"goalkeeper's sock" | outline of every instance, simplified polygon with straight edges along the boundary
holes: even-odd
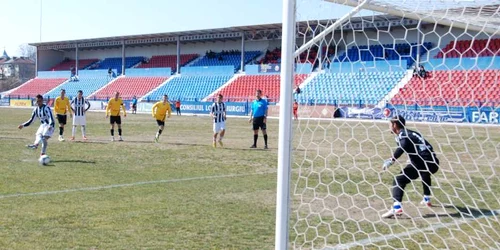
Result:
[[[120,127],[118,130],[119,136],[122,136],[122,129]]]
[[[63,134],[64,128],[63,127],[59,127],[59,135],[62,136]]]
[[[401,202],[394,202],[393,207],[394,210],[398,210],[403,208],[402,207]]]
[[[156,136],[157,138],[161,135],[162,131],[162,129],[158,129]]]

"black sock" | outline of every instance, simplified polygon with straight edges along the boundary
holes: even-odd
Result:
[[[64,128],[63,127],[59,127],[59,135],[62,136],[63,134]]]
[[[264,141],[266,146],[267,146],[267,139],[268,137],[266,133],[263,137],[264,137]]]
[[[159,129],[158,131],[158,135],[161,135],[162,131],[162,129]]]
[[[114,129],[110,129],[111,136],[114,136]]]
[[[256,134],[254,134],[254,144],[252,144],[256,146],[257,144],[258,135]]]
[[[118,130],[119,136],[122,136],[122,129],[120,127]]]

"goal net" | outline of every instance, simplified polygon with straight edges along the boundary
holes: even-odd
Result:
[[[295,51],[293,57],[297,72],[309,74],[293,95],[298,104],[297,120],[293,120],[293,132],[289,214],[289,248],[298,249],[500,249],[500,25],[500,1],[488,0],[364,0],[327,0],[320,3],[324,8],[344,11],[331,20],[303,14],[310,1],[296,0]],[[420,133],[432,146],[440,162],[439,169],[432,177],[430,203],[419,204],[424,200],[423,182],[420,177],[407,184],[399,212],[393,218],[384,218],[383,214],[394,209],[393,182],[407,165],[412,165],[406,153],[384,172],[382,168],[384,160],[392,157],[397,145],[389,126],[389,117],[402,115],[406,121],[406,128]],[[280,103],[282,107],[292,107],[292,103]]]

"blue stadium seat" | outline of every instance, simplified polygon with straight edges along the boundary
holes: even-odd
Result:
[[[367,61],[390,60],[402,60],[406,61],[406,68],[410,67],[414,62],[417,56],[418,46],[414,43],[410,44],[404,43],[406,44],[394,44],[374,45],[368,46],[364,45],[360,46],[354,46],[350,48],[342,55],[338,58],[333,61],[337,62],[348,62]],[[429,42],[424,42],[420,47],[420,55],[424,55],[432,48],[432,44]]]
[[[229,54],[216,53],[215,55],[211,57],[205,56],[190,66],[217,66],[230,65],[234,66],[235,70],[239,70],[241,66],[241,53]],[[244,60],[245,64],[251,62],[254,58],[258,57],[261,53],[260,51],[246,51]]]
[[[206,97],[216,90],[229,80],[233,75],[221,75],[217,76],[211,75],[213,76],[183,76],[177,77],[173,79],[166,84],[162,86],[155,91],[149,95],[144,97],[144,99],[151,100],[160,100],[164,94],[167,94],[171,100],[181,99],[182,100],[192,100],[196,99],[200,100]]]
[[[110,68],[117,71],[118,74],[121,74],[122,68],[122,59],[121,57],[117,57],[115,58],[105,58],[103,61],[99,62],[99,67],[98,65],[97,69],[108,69]],[[145,57],[126,57],[125,60],[125,68],[130,68],[135,65],[143,61]]]
[[[71,98],[76,96],[78,90],[82,90],[84,95],[84,96],[88,96],[94,92],[101,88],[109,82],[107,75],[103,70],[81,70],[80,77],[79,81],[75,81],[67,82],[60,86],[45,94],[44,93],[44,97],[48,97],[53,98],[57,97],[60,93],[61,88],[66,90],[66,95]]]
[[[319,74],[303,87],[302,92],[298,97],[298,102],[303,103],[330,104],[359,104],[360,100],[364,104],[371,105],[375,105],[385,97],[405,75],[405,71],[401,70],[400,71],[384,72],[366,72],[344,73],[325,73]]]

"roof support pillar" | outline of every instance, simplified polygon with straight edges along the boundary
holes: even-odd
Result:
[[[244,72],[245,60],[245,34],[246,33],[242,32],[241,41],[241,61],[240,72]]]
[[[122,68],[121,72],[122,70],[121,74],[124,75],[125,75],[125,67],[126,69],[125,61],[126,63],[125,57],[126,59],[125,50],[125,40],[122,40]]]
[[[77,43],[75,46],[75,61],[76,59],[75,66],[75,70],[77,76],[79,73],[79,48]]]
[[[177,55],[176,62],[176,73],[179,74],[180,74],[180,70],[181,66],[180,57],[181,50],[180,45],[180,36],[178,36],[177,39],[177,44],[176,57]]]

